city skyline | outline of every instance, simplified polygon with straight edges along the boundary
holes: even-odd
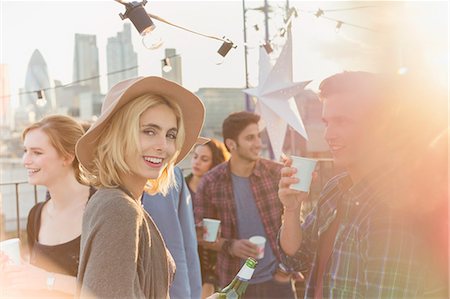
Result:
[[[337,12],[331,16],[372,29],[388,29],[389,36],[385,37],[370,31],[344,25],[339,34],[334,31],[334,22],[303,12],[323,8],[327,17],[332,14],[325,9],[341,9],[356,6],[359,2],[309,2],[289,1],[290,5],[300,9],[300,16],[293,21],[294,65],[294,81],[313,80],[311,87],[315,90],[321,79],[335,72],[354,69],[377,70],[377,63],[383,60],[375,53],[381,45],[388,47],[385,64],[391,64],[394,70],[422,60],[435,71],[431,72],[441,83],[448,65],[448,53],[445,41],[438,41],[443,35],[448,36],[447,26],[441,26],[448,22],[448,5],[444,2],[423,3],[397,2],[374,2],[370,8]],[[66,84],[72,82],[72,63],[74,48],[74,34],[87,34],[96,36],[99,53],[99,65],[101,93],[107,90],[107,67],[106,46],[108,38],[116,36],[130,20],[121,21],[118,15],[125,7],[113,1],[2,1],[1,54],[1,63],[8,64],[11,100],[17,107],[19,88],[24,87],[26,63],[34,50],[38,49],[46,59],[50,77]],[[133,45],[138,55],[139,75],[161,75],[161,61],[164,57],[164,48],[175,48],[183,60],[183,85],[194,91],[202,87],[245,87],[242,23],[242,1],[151,1],[146,6],[147,11],[194,30],[219,36],[223,34],[233,40],[238,46],[229,53],[224,63],[218,67],[213,61],[221,43],[197,36],[155,21],[166,43],[160,49],[152,51],[145,49],[135,28],[131,28]],[[254,55],[257,40],[261,39],[262,29],[257,33],[251,24],[262,26],[262,12],[253,9],[262,5],[264,1],[247,1],[247,40],[249,44],[249,80],[252,86],[257,84],[257,55]],[[285,1],[269,1],[281,18]],[[278,29],[274,19],[270,28],[271,36]],[[406,51],[412,48],[416,51]]]
[[[132,68],[138,65],[137,58],[137,54],[133,49],[131,29],[131,24],[127,23],[123,23],[123,30],[118,32],[116,36],[108,38],[107,47],[107,63],[108,77],[107,75],[108,83],[108,89],[109,89],[118,82],[128,78],[136,77],[138,75],[137,68]],[[126,71],[122,70],[130,69]]]
[[[130,25],[132,46],[137,55],[138,75],[161,75],[161,61],[165,56],[166,49],[175,49],[182,72],[178,75],[184,86],[204,98],[208,109],[205,127],[207,135],[219,136],[223,115],[235,109],[244,109],[244,94],[239,91],[245,88],[245,78],[247,74],[251,86],[258,86],[258,44],[264,37],[264,14],[261,9],[264,0],[245,1],[247,11],[243,12],[243,0],[218,1],[158,0],[147,1],[146,10],[174,23],[205,34],[230,38],[238,47],[231,50],[222,65],[216,65],[216,52],[222,42],[198,36],[155,21],[157,27],[164,39],[164,45],[158,50],[145,50],[138,33],[129,20],[121,20],[119,14],[125,11],[124,6],[112,0],[94,1],[38,1],[22,1],[0,0],[0,95],[2,99],[0,115],[3,124],[11,121],[13,109],[19,106],[19,93],[35,86],[26,84],[28,65],[36,49],[45,62],[49,84],[63,85],[73,82],[73,64],[76,34],[95,36],[98,52],[99,94],[93,95],[81,86],[54,89],[56,99],[65,99],[58,102],[58,113],[88,117],[98,113],[102,100],[100,93],[107,92],[107,40],[123,30],[124,24]],[[394,72],[420,69],[427,73],[427,80],[448,90],[448,1],[381,1],[363,2],[341,1],[291,1],[268,1],[272,8],[269,30],[270,38],[276,34],[283,22],[285,2],[298,9],[299,16],[292,21],[293,49],[293,78],[295,82],[313,80],[305,97],[295,100],[303,115],[310,139],[306,145],[298,137],[294,146],[302,151],[319,152],[328,150],[321,134],[324,125],[320,122],[321,108],[314,92],[322,79],[332,74],[346,70],[387,71]],[[0,174],[2,183],[26,181],[26,171],[19,158],[23,150],[19,127],[14,132],[2,125],[1,153],[15,153],[3,159]],[[15,229],[16,205],[15,185],[1,187],[6,226],[10,230]],[[31,185],[25,183],[21,188],[23,195],[21,202],[19,222],[24,229],[28,210],[34,205],[34,191]],[[243,15],[247,18],[248,73],[245,72]],[[272,60],[276,59],[283,40],[278,38]],[[45,187],[38,187],[40,201],[45,198]],[[336,20],[345,21],[338,34]],[[323,10],[324,16],[315,17],[319,9]],[[190,162],[186,159],[181,166],[185,167]],[[28,114],[22,114],[26,119],[29,124]]]
[[[88,87],[93,92],[100,93],[100,82],[99,78],[94,78],[95,77],[99,76],[100,72],[99,67],[99,56],[97,44],[97,39],[96,35],[88,34],[75,33],[73,64],[73,74],[72,78],[73,82],[80,81],[79,85]],[[92,77],[93,79],[85,80]]]

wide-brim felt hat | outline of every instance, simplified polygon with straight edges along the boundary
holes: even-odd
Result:
[[[83,167],[90,171],[93,167],[94,153],[98,143],[99,137],[110,122],[114,114],[123,106],[133,100],[145,94],[155,94],[174,102],[178,104],[182,112],[185,131],[185,139],[175,163],[182,161],[190,151],[197,141],[204,122],[205,110],[203,103],[196,95],[178,84],[160,77],[152,76],[147,77],[138,77],[120,82],[113,86],[106,96],[103,102],[100,115],[85,134],[79,139],[76,145],[76,156]]]

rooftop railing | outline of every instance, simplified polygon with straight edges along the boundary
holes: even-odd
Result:
[[[13,199],[10,197],[13,197],[15,201],[15,218],[6,220],[3,213],[0,225],[3,234],[2,238],[21,237],[22,231],[26,229],[26,225],[21,225],[21,223],[26,224],[27,220],[28,211],[21,213],[21,204],[23,199],[21,196],[21,187],[25,187],[29,188],[32,186],[32,191],[35,205],[39,200],[38,195],[38,187],[30,184],[26,181],[16,181],[12,182],[0,183],[0,187],[4,187],[6,186],[13,187],[14,196],[3,197],[3,201]],[[332,159],[318,159],[318,165],[316,169],[319,176],[312,183],[310,194],[311,199],[309,203],[304,205],[304,209],[303,213],[306,213],[311,210],[315,202],[318,197],[323,186],[334,174],[334,169]],[[11,229],[6,229],[7,225],[4,225],[8,222],[15,221],[15,229],[11,231]],[[186,174],[190,173],[191,168],[183,168],[183,173]],[[42,200],[46,198],[43,196]],[[29,195],[29,189],[27,193]]]
[[[21,225],[20,227],[21,221],[21,215],[20,202],[21,204],[20,195],[20,187],[21,185],[25,185],[29,186],[30,184],[26,181],[15,181],[17,182],[12,182],[0,183],[0,187],[7,186],[14,186],[16,215],[15,221],[16,223],[15,228],[16,226],[16,230],[15,237],[16,235],[19,239],[20,238],[21,230]],[[37,186],[33,184],[34,203],[35,205],[38,201],[38,197]],[[2,215],[3,217],[1,225],[2,229],[6,230],[4,215]],[[4,234],[9,233],[11,232],[3,231]],[[6,198],[2,199],[6,201]],[[22,219],[24,218],[23,216]]]

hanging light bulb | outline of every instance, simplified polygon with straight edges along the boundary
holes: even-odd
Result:
[[[163,43],[161,36],[155,26],[152,20],[145,10],[144,6],[147,2],[147,0],[143,0],[141,3],[136,1],[124,3],[126,10],[124,14],[119,14],[122,20],[129,18],[142,37],[142,42],[144,46],[149,49],[156,49],[160,47]]]
[[[273,52],[273,49],[269,41],[267,42],[262,45],[266,51],[267,54],[269,54]]]
[[[148,49],[153,50],[160,48],[163,44],[164,43],[159,30],[155,27],[153,27],[154,29],[147,33],[143,35],[142,42],[144,46]]]
[[[290,15],[292,15],[296,18],[297,18],[299,14],[298,15],[298,11],[295,7],[291,7],[289,11]]]
[[[318,18],[324,14],[324,11],[319,8],[315,14],[316,18]]]
[[[44,93],[43,90],[39,90],[35,92],[37,93],[36,105],[40,107],[44,107],[47,103],[47,101]]]
[[[219,65],[223,63],[226,56],[232,48],[236,48],[236,44],[235,46],[229,39],[225,40],[217,52],[219,55],[216,64]]]
[[[168,57],[167,57],[162,60],[162,70],[166,73],[170,72],[171,70],[172,72],[172,67],[170,62],[170,58]]]
[[[336,33],[339,33],[340,31],[341,26],[342,28],[343,22],[342,21],[338,21],[336,25],[336,29],[335,27]]]

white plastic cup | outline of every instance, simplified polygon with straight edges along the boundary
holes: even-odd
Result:
[[[293,189],[305,192],[309,192],[312,179],[312,175],[315,169],[317,162],[317,160],[301,157],[295,156],[291,156],[292,161],[292,166],[297,169],[296,177],[300,180],[297,184],[292,184],[290,188]]]
[[[0,251],[1,251],[8,256],[10,260],[13,264],[18,265],[20,264],[21,255],[20,254],[20,240],[17,238],[12,238],[14,239],[10,239],[3,241],[0,242]]]
[[[266,240],[266,238],[262,236],[253,236],[248,240],[252,243],[258,246],[258,253],[256,257],[258,259],[262,259],[264,256],[264,252]]]
[[[204,232],[203,236],[203,240],[209,242],[215,242],[217,238],[218,231],[220,223],[220,220],[207,218],[204,218],[203,221]]]

